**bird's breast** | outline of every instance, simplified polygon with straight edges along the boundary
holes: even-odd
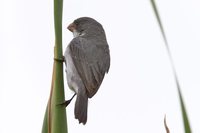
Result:
[[[76,69],[71,56],[70,54],[70,50],[71,49],[67,48],[64,57],[65,55],[66,63],[66,71],[67,81],[69,88],[76,92],[77,93],[78,93],[78,89],[83,87],[84,86],[80,77]]]

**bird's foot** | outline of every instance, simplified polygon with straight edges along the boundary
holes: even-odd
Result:
[[[68,100],[64,102],[60,104],[58,104],[58,105],[67,107],[71,101],[72,100]]]
[[[57,105],[59,105],[67,107],[70,103],[76,94],[76,93],[72,96],[73,97],[68,100],[60,104]]]
[[[55,58],[54,56],[54,60],[60,62],[64,62],[65,61],[65,57],[63,56],[60,58]]]

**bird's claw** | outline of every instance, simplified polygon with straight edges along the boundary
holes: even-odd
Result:
[[[67,107],[71,101],[72,100],[68,100],[60,104],[57,105],[62,106],[63,106]]]
[[[76,94],[76,92],[70,99],[60,104],[58,104],[58,105],[67,107],[70,103]]]

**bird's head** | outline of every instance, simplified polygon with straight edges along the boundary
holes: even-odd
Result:
[[[67,27],[69,31],[70,30],[74,35],[74,37],[87,35],[92,36],[99,34],[103,34],[101,33],[104,32],[103,28],[100,23],[93,19],[94,18],[86,17],[82,17],[80,18],[79,18],[73,21],[73,23],[72,23]]]

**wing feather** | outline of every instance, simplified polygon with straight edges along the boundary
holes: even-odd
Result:
[[[107,44],[101,45],[94,45],[92,41],[89,41],[83,38],[77,37],[72,40],[69,45],[70,49],[70,54],[71,56],[76,69],[77,69],[78,73],[80,76],[86,88],[88,97],[90,97],[91,98],[98,90],[101,84],[105,74],[109,70],[110,62],[109,48]]]

